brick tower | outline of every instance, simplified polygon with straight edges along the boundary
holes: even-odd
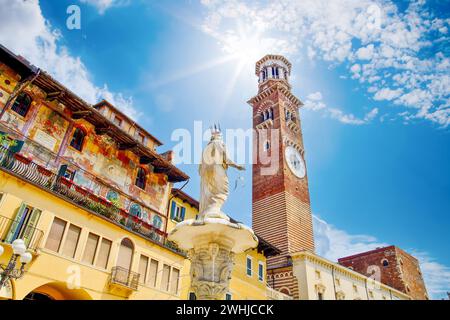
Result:
[[[292,94],[289,79],[291,68],[290,62],[282,56],[276,55],[267,55],[256,63],[256,74],[258,78],[258,94],[247,102],[253,107],[253,127],[255,131],[253,146],[254,161],[253,168],[252,221],[255,232],[283,251],[281,255],[268,259],[268,284],[279,291],[298,297],[297,279],[293,276],[290,258],[291,253],[305,250],[314,251],[314,244],[310,200],[304,155],[304,150],[299,112],[301,101]]]
[[[421,300],[428,299],[427,291],[425,285],[418,260],[414,257],[396,246],[389,246],[338,259],[339,264],[352,269],[367,276],[371,276],[373,270],[379,270],[380,282],[392,287],[409,295],[414,299]]]

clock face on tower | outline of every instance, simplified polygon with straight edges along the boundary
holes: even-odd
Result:
[[[288,166],[294,175],[299,178],[303,178],[304,177],[306,173],[306,169],[304,161],[301,155],[298,150],[291,146],[287,146],[285,149],[285,156]]]

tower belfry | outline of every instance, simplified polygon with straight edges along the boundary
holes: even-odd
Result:
[[[253,127],[258,137],[253,140],[254,155],[258,155],[253,165],[252,214],[253,230],[266,240],[278,247],[283,252],[279,255],[268,259],[268,284],[276,289],[289,294],[294,297],[298,297],[298,283],[292,272],[291,254],[305,250],[314,252],[314,245],[311,209],[306,167],[304,156],[304,149],[299,112],[299,108],[302,104],[300,100],[292,94],[289,79],[291,72],[291,64],[285,57],[278,55],[266,55],[256,63],[255,72],[258,78],[258,94],[248,101],[253,108]],[[270,163],[261,160],[261,150],[267,153]],[[271,139],[261,138],[260,132],[264,130],[270,132],[267,136]],[[264,170],[271,166],[277,170]]]

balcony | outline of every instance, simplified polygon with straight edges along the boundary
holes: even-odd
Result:
[[[138,290],[139,279],[140,275],[127,269],[122,267],[117,266],[112,268],[110,280],[110,284],[112,288],[124,289],[127,290],[134,291]]]
[[[39,249],[44,235],[43,231],[32,226],[28,225],[22,225],[21,221],[15,220],[2,216],[0,216],[0,241],[4,243],[11,244],[15,240],[20,238],[24,240],[25,244],[30,251],[35,252]]]
[[[145,238],[180,254],[185,254],[167,240],[167,233],[145,221],[138,216],[131,214],[125,209],[101,196],[96,192],[80,185],[75,184],[73,181],[55,173],[56,169],[55,163],[66,162],[64,158],[59,158],[48,150],[39,145],[35,142],[23,137],[21,137],[25,142],[22,149],[23,154],[14,152],[10,149],[0,145],[0,169],[26,181],[73,204],[78,206],[89,212],[105,219]],[[127,199],[126,203],[137,203],[145,210],[161,217],[163,227],[165,217],[137,200],[128,196],[121,191],[116,189],[80,168],[79,172],[83,171],[84,176],[88,176],[95,181],[97,187],[96,190],[113,190],[118,193],[123,197]],[[36,159],[31,159],[24,155],[29,154],[25,150],[33,150],[32,155],[36,155]]]

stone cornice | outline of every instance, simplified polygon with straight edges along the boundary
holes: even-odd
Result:
[[[303,104],[298,98],[294,96],[290,90],[283,85],[276,83],[267,89],[259,93],[255,96],[246,102],[252,105],[258,102],[259,102],[268,97],[274,92],[277,90],[285,95],[290,102],[297,108],[298,108],[304,105]]]
[[[369,281],[379,286],[385,290],[389,291],[396,294],[396,295],[411,299],[410,296],[396,289],[386,285],[378,281],[369,278],[357,272],[347,268],[341,265],[328,260],[315,254],[308,251],[300,251],[302,252],[293,253],[291,256],[295,265],[295,261],[307,261],[321,266],[330,270],[334,270],[339,273],[345,275],[363,282]]]

